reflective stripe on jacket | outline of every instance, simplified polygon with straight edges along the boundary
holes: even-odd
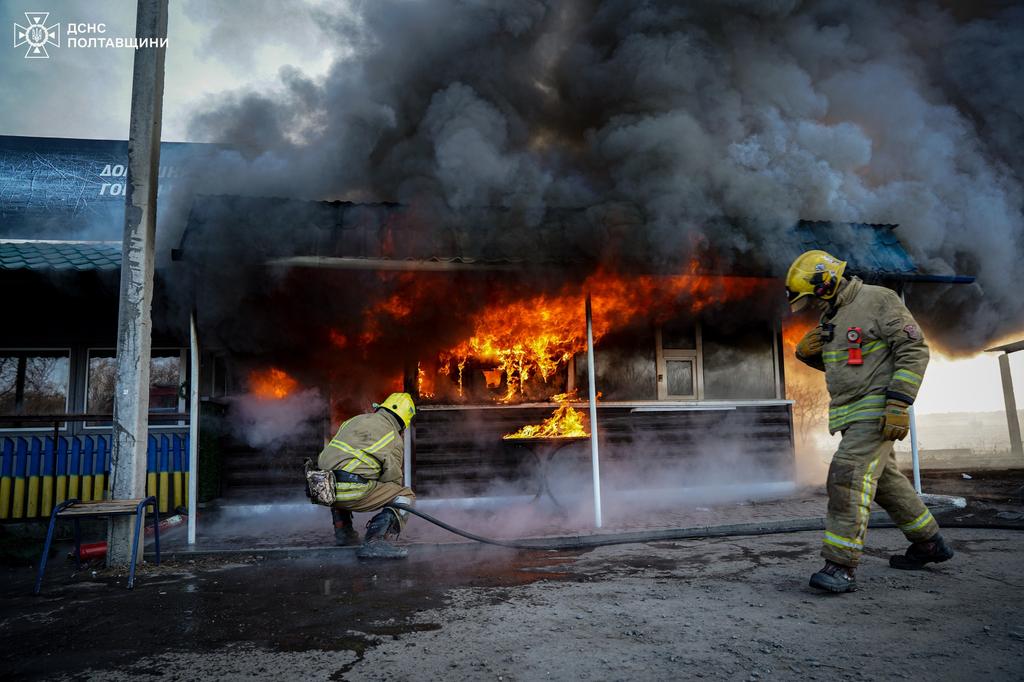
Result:
[[[928,347],[916,322],[895,292],[885,287],[864,284],[859,278],[853,277],[838,291],[835,312],[822,314],[821,324],[835,324],[832,339],[823,342],[820,364],[824,369],[831,399],[829,413],[829,429],[833,434],[854,422],[879,419],[883,416],[886,400],[891,397],[912,405],[917,396],[929,357]],[[862,365],[848,365],[850,344],[846,333],[852,328],[860,328]]]
[[[372,481],[397,482],[403,480],[402,469],[404,452],[403,439],[399,432],[397,420],[390,414],[382,410],[374,413],[358,415],[344,422],[331,440],[321,452],[318,458],[318,468],[328,470],[339,470],[355,474]],[[373,486],[368,484],[338,482],[339,499],[358,499]]]

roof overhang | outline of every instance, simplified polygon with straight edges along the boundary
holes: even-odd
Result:
[[[120,267],[122,252],[122,242],[116,241],[0,239],[0,271],[73,272],[117,271]]]
[[[1004,352],[1008,354],[1023,350],[1024,350],[1024,339],[1018,341],[987,349],[985,352]]]

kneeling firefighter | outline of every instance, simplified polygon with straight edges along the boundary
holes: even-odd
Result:
[[[367,524],[365,538],[356,555],[361,558],[405,558],[407,550],[393,545],[391,541],[398,537],[406,521],[407,512],[383,507],[394,502],[412,505],[415,499],[413,491],[403,485],[403,432],[410,424],[415,414],[415,406],[409,393],[392,393],[381,403],[373,405],[374,412],[355,416],[342,423],[335,436],[319,454],[317,468],[333,472],[335,490],[332,511],[336,542],[343,545],[359,544],[359,535],[353,526],[352,513],[380,510]]]
[[[822,311],[819,325],[808,332],[796,347],[796,357],[807,365],[825,372],[830,399],[829,432],[842,432],[842,440],[832,460],[827,478],[828,510],[822,552],[826,565],[811,577],[810,586],[830,592],[848,592],[856,589],[855,570],[862,555],[872,500],[884,508],[911,543],[905,555],[890,556],[890,567],[902,569],[916,569],[952,558],[953,553],[940,536],[938,524],[896,464],[893,445],[908,434],[909,408],[916,398],[929,358],[929,349],[916,322],[895,291],[843,276],[846,263],[821,250],[804,252],[792,264],[786,278],[787,297],[794,313],[811,301]]]

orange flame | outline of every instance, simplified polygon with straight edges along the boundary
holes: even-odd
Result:
[[[816,316],[802,314],[797,316],[791,316],[785,319],[782,328],[782,335],[783,347],[786,352],[787,356],[792,354],[797,345],[804,335],[818,324]]]
[[[513,433],[504,435],[502,439],[549,438],[588,437],[587,421],[583,414],[571,406],[571,402],[578,400],[576,392],[554,395],[551,400],[560,404],[559,406],[549,418],[539,425],[528,425]]]
[[[458,363],[460,371],[459,392],[461,396],[461,371],[469,357],[492,365],[505,377],[506,391],[499,401],[510,402],[523,392],[524,384],[535,376],[545,382],[574,355],[586,349],[584,301],[585,292],[591,291],[594,314],[593,334],[595,343],[610,330],[621,327],[640,315],[652,310],[661,311],[666,318],[675,315],[681,299],[686,299],[686,308],[694,314],[715,303],[749,296],[765,283],[760,279],[697,275],[697,264],[692,263],[688,274],[672,276],[627,276],[599,271],[577,287],[566,287],[556,294],[543,294],[490,307],[476,318],[471,336],[453,348],[441,353],[441,368],[446,375],[450,372],[449,364]]]
[[[275,368],[270,368],[265,370],[253,370],[249,376],[249,384],[251,392],[258,397],[264,399],[283,399],[293,392],[298,386],[298,382],[282,370]]]
[[[435,375],[429,375],[422,367],[422,363],[417,363],[417,385],[418,395],[422,398],[434,398],[434,393]]]
[[[776,286],[773,280],[700,274],[697,261],[692,261],[683,274],[671,276],[633,276],[601,269],[581,282],[569,282],[557,290],[537,294],[526,281],[514,281],[508,287],[486,283],[486,289],[471,289],[468,300],[479,300],[484,294],[490,303],[469,320],[469,327],[461,341],[440,350],[436,356],[424,354],[418,381],[423,390],[440,398],[464,399],[469,393],[463,380],[481,370],[488,389],[495,392],[495,401],[510,403],[543,394],[543,385],[555,384],[551,378],[561,376],[571,358],[586,350],[584,299],[588,291],[592,294],[595,342],[613,329],[621,329],[636,321],[662,323],[681,314],[697,314],[712,305],[748,297],[768,285]],[[395,291],[364,312],[361,331],[354,332],[350,341],[365,351],[378,341],[401,332],[408,325],[426,325],[425,311],[435,310],[439,302],[457,298],[450,279],[422,273],[403,272],[382,274],[383,283]]]

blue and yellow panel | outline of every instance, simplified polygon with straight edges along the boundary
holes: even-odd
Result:
[[[13,439],[4,439],[0,444],[0,519],[6,519],[11,518],[11,509],[13,488],[15,443]]]
[[[91,435],[58,438],[55,452],[53,439],[44,437],[0,435],[0,520],[43,518],[48,516],[56,504],[68,498],[76,498],[86,501],[105,498],[110,468],[111,435]],[[161,513],[187,506],[188,466],[188,436],[183,434],[160,434],[149,437],[147,453],[147,495],[158,495]]]

